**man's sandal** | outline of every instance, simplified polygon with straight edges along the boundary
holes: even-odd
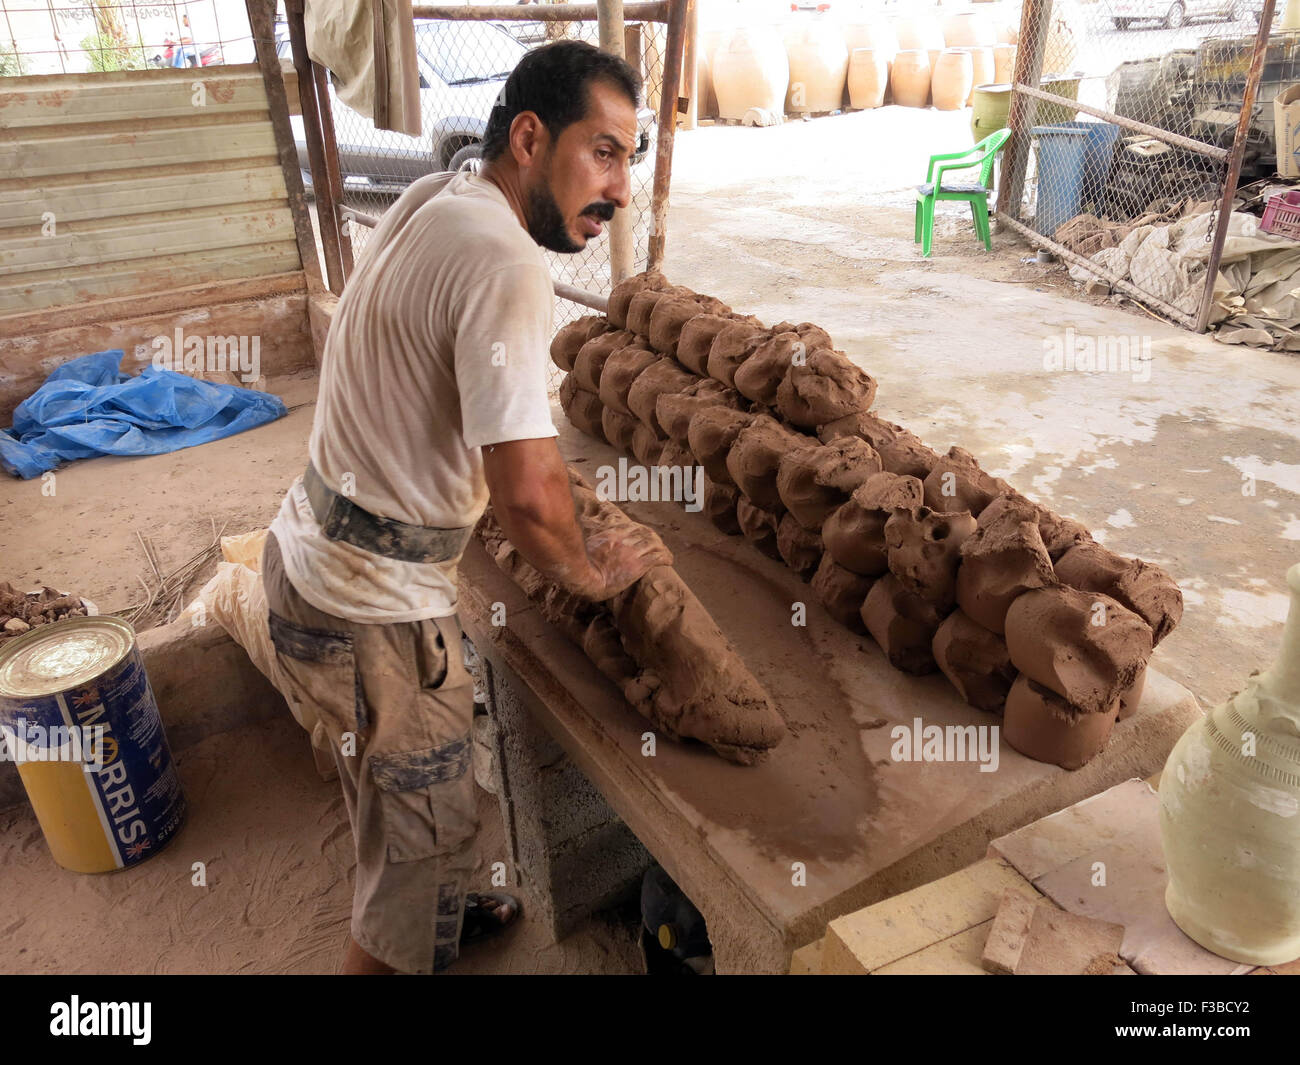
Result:
[[[466,893],[464,914],[460,942],[462,946],[479,942],[497,936],[516,921],[522,912],[521,904],[515,896],[502,892],[476,893]],[[508,907],[509,915],[503,918],[498,915],[498,910]]]

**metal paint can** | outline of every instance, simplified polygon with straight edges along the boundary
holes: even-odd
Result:
[[[158,852],[181,827],[187,808],[132,627],[117,617],[76,617],[39,627],[0,646],[0,719],[5,757],[15,762],[53,857],[62,867],[85,874],[131,867]]]

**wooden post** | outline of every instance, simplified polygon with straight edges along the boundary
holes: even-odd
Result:
[[[344,280],[342,262],[339,215],[329,177],[315,77],[306,47],[303,14],[303,0],[286,0],[286,11],[294,65],[298,75],[300,105],[317,209],[317,216],[330,290],[337,295],[342,293]]]
[[[1195,331],[1202,332],[1206,331],[1213,306],[1213,294],[1231,215],[1234,198],[1237,190],[1246,142],[1250,131],[1251,119],[1261,75],[1275,9],[1275,0],[1264,0],[1250,67],[1247,76],[1238,123],[1231,152],[1221,201],[1217,213],[1217,224],[1207,268],[1205,287],[1196,320]]]
[[[299,162],[289,117],[286,91],[274,42],[274,3],[270,0],[246,0],[246,9],[258,65],[262,73],[279,160],[287,191],[288,202],[295,229],[295,234],[309,295],[324,290],[316,244],[306,203]]]
[[[336,205],[336,210],[341,212],[344,203],[342,181],[331,105],[328,94],[328,75],[324,68],[310,60],[315,79],[317,100],[320,113],[325,163],[332,196]],[[352,248],[349,233],[340,215],[338,234],[344,282],[353,269],[354,264]]]
[[[666,218],[669,202],[673,151],[677,120],[686,24],[694,0],[670,0],[663,73],[663,83],[653,187],[651,228],[647,269],[660,269],[663,263],[666,241]]]
[[[1037,100],[1019,92],[1013,86],[1007,125],[1011,132],[1006,146],[997,206],[999,219],[1004,215],[1019,218],[1034,119],[1037,109]],[[1051,15],[1052,0],[1024,0],[1013,78],[1014,84],[1039,87]]]
[[[688,10],[684,50],[683,91],[687,104],[682,126],[683,130],[693,130],[697,127],[699,106],[698,94],[699,90],[698,67],[698,3],[692,2]]]
[[[617,209],[610,223],[610,281],[611,287],[634,273],[635,252],[631,211],[629,207]],[[625,30],[623,12],[623,0],[597,0],[600,49],[620,57],[625,57]]]

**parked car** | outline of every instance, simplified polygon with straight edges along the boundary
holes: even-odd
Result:
[[[397,195],[414,180],[429,173],[477,167],[489,115],[511,70],[528,50],[496,23],[468,21],[417,22],[416,32],[423,131],[418,137],[376,129],[373,122],[340,102],[331,83],[329,91],[341,174],[346,188]],[[655,113],[642,107],[638,115],[640,138],[632,164],[639,167],[652,152],[656,137]],[[311,182],[305,136],[301,116],[292,117],[296,147],[307,187]],[[286,37],[277,40],[278,55],[292,55]]]
[[[1107,0],[1114,26],[1120,30],[1126,30],[1135,23],[1158,23],[1169,29],[1179,29],[1191,19],[1211,19],[1234,22],[1244,19],[1249,11],[1249,0]]]

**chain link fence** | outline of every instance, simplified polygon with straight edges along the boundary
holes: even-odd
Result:
[[[376,129],[372,121],[340,103],[331,86],[330,103],[343,187],[344,205],[374,217],[382,216],[408,184],[424,174],[479,166],[479,147],[491,109],[511,69],[528,50],[561,38],[600,44],[596,21],[545,22],[541,21],[416,20],[416,37],[419,59],[423,129],[418,138]],[[633,163],[631,212],[635,270],[645,269],[649,247],[656,122],[663,77],[666,28],[662,22],[627,23],[627,60],[643,75],[644,97],[640,118],[643,149]],[[602,295],[611,291],[610,250],[608,234],[579,253],[568,255],[547,252],[553,279]],[[566,300],[556,299],[556,327],[590,311]],[[361,258],[371,228],[351,220],[347,223],[356,258]],[[305,145],[298,148],[305,165]]]
[[[1016,52],[1016,80],[1046,94],[1010,91],[1010,124],[1020,142],[1006,164],[1011,178],[999,211],[1063,248],[1075,279],[1093,278],[1138,299],[1179,323],[1198,328],[1220,203],[1229,174],[1229,160],[1244,100],[1264,0],[1096,0],[1086,3],[1025,0]],[[1300,78],[1296,35],[1272,38],[1259,92],[1250,116],[1240,181],[1246,184],[1276,171],[1272,101],[1285,86]]]

